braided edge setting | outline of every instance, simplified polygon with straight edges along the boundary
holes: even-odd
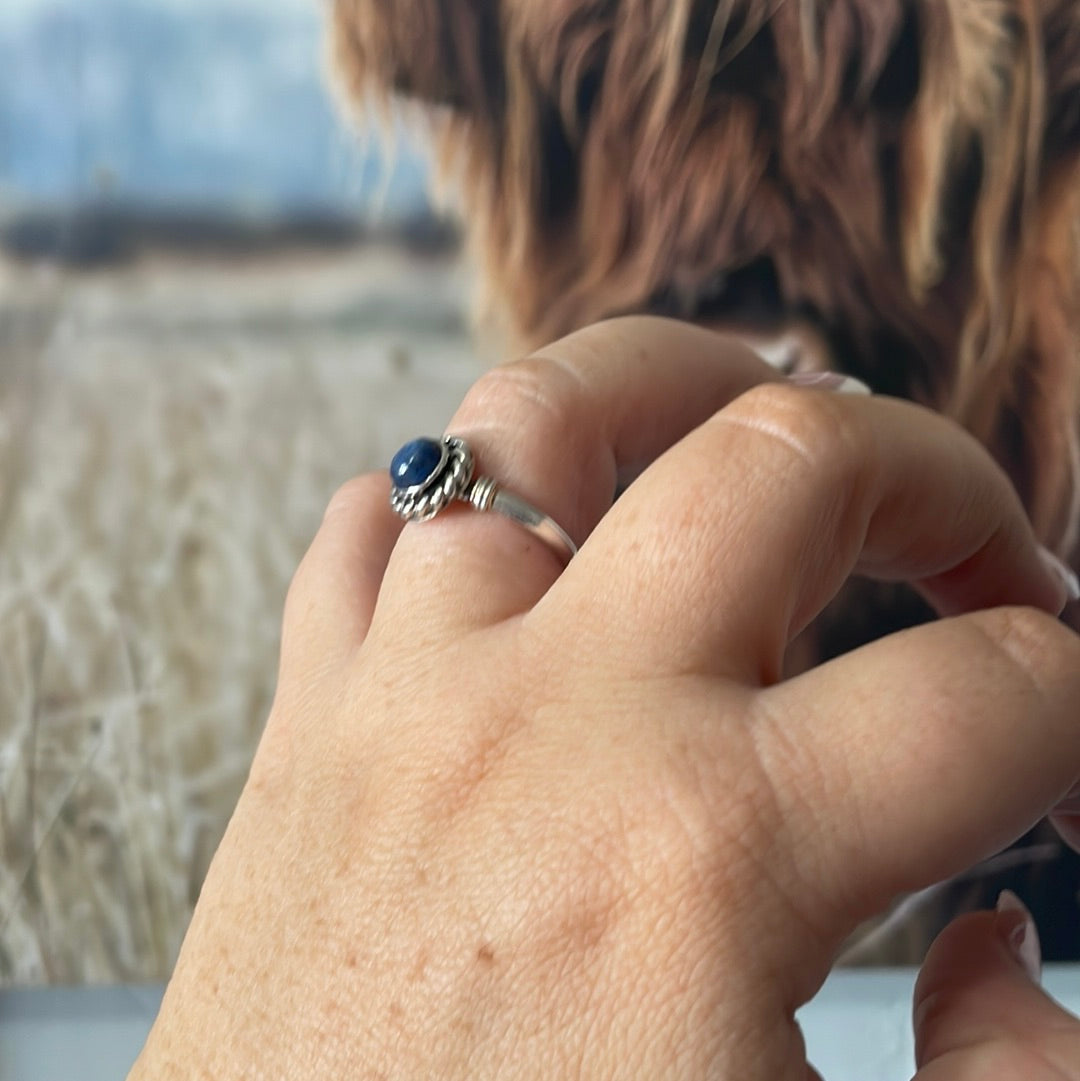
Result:
[[[446,461],[442,469],[419,490],[392,488],[390,496],[391,509],[406,521],[424,522],[433,518],[456,499],[467,499],[474,472],[474,462],[472,452],[464,440],[454,437],[444,437],[442,441],[448,452]]]

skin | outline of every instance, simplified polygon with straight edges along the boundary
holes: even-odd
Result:
[[[404,527],[389,511],[384,476],[358,477],[336,495],[287,597],[278,694],[246,787],[207,881],[161,1013],[131,1078],[706,1078],[772,1081],[815,1079],[793,1014],[818,990],[847,934],[897,895],[959,871],[1011,842],[1064,798],[1080,776],[1080,640],[1053,618],[1065,601],[1062,584],[1045,568],[1015,493],[980,445],[948,421],[904,402],[791,387],[740,345],[700,329],[653,319],[625,319],[591,328],[481,379],[447,429],[470,440],[483,468],[587,541],[569,567],[513,522],[458,506],[429,523]],[[1021,911],[964,916],[931,949],[915,994],[919,1081],[1080,1079],[1080,1026],[1027,976],[1009,942],[1031,931]],[[782,680],[784,649],[853,573],[913,581],[947,618]],[[612,507],[618,477],[638,478]]]

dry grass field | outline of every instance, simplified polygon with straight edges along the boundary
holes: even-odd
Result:
[[[437,432],[482,365],[464,332],[462,270],[452,257],[420,258],[397,249],[368,247],[335,254],[294,254],[225,263],[146,258],[119,268],[83,274],[17,263],[0,264],[0,985],[160,980],[169,973],[202,878],[242,782],[274,689],[279,614],[288,581],[334,488],[354,472],[382,467],[399,444],[416,433]]]

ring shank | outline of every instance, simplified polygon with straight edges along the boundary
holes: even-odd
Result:
[[[569,562],[577,552],[577,547],[571,538],[553,519],[539,511],[513,493],[501,488],[497,488],[489,504],[490,509],[514,521],[548,544],[552,549],[561,555],[565,562]]]

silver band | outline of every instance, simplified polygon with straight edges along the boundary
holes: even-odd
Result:
[[[577,551],[577,547],[567,533],[550,517],[528,503],[519,496],[503,488],[492,477],[474,477],[475,463],[472,452],[465,440],[447,435],[440,443],[430,439],[414,440],[399,451],[391,465],[391,477],[394,483],[390,498],[391,508],[406,521],[428,521],[456,500],[466,502],[482,513],[492,511],[514,521],[545,542],[568,564]]]

